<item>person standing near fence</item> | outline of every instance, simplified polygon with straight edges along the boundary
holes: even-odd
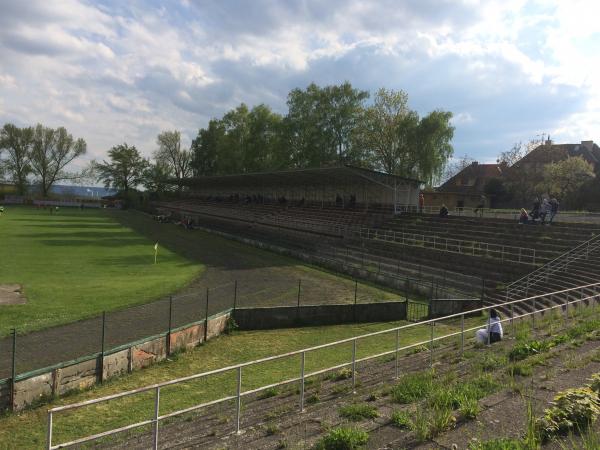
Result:
[[[422,214],[423,214],[424,208],[424,202],[425,204],[424,198],[424,194],[422,193],[420,193],[419,198],[419,213]]]

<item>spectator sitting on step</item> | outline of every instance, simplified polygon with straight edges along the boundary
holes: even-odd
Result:
[[[519,219],[519,223],[522,224],[528,224],[529,222],[529,216],[527,212],[524,208],[521,208],[520,216]]]
[[[490,309],[488,322],[486,328],[483,328],[476,331],[475,339],[477,343],[482,344],[489,344],[501,341],[503,337],[503,332],[500,317],[495,309]]]
[[[442,205],[439,211],[439,217],[444,218],[446,218],[447,217],[449,213],[448,209],[445,204],[442,204]]]

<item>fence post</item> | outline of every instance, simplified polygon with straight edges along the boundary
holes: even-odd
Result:
[[[153,429],[153,449],[158,450],[158,443],[159,421],[159,417],[160,395],[160,387],[157,387],[155,391],[155,405]]]
[[[237,304],[237,278],[234,283],[234,293],[233,306],[233,310],[235,311]]]
[[[240,434],[241,402],[241,397],[242,375],[242,368],[240,365],[237,370],[237,381],[236,404],[236,434]]]
[[[464,353],[464,314],[462,314],[461,317],[461,357],[463,357]]]
[[[513,337],[516,337],[515,327],[514,318],[514,304],[511,303],[510,307],[511,313],[511,325]]]
[[[47,430],[46,437],[47,437],[46,444],[46,449],[49,450],[52,448],[52,438],[53,418],[53,414],[51,410],[48,410]]]
[[[16,328],[11,329],[12,339],[12,352],[11,375],[11,394],[10,392],[11,410],[14,411],[15,409],[15,403],[16,381],[16,338],[17,340],[16,333]]]
[[[536,300],[537,299],[533,298],[533,312],[531,316],[532,316],[532,329],[535,330],[535,316],[537,307],[536,306]]]
[[[104,373],[104,363],[105,345],[106,323],[106,313],[107,312],[103,311],[102,316],[102,324],[101,343],[100,366],[100,383],[103,383]]]
[[[355,387],[356,385],[356,356],[357,338],[354,338],[353,342],[352,363],[352,393],[356,393]]]
[[[209,289],[207,286],[206,291],[206,295],[205,316],[204,337],[204,342],[206,342],[208,337],[208,324],[209,304]]]
[[[305,351],[302,351],[301,356],[301,375],[300,379],[301,383],[300,390],[300,412],[304,412],[304,406],[305,384]]]
[[[297,306],[299,309],[300,305],[301,287],[301,279],[298,280],[298,285],[297,302]]]
[[[432,320],[430,323],[430,368],[434,367],[433,366],[433,350],[434,330],[434,323]]]
[[[395,346],[396,344],[395,351],[395,378],[398,379],[399,377],[399,339],[400,331],[398,328],[396,331],[396,341]]]
[[[167,346],[167,355],[171,355],[171,344],[172,324],[172,303],[173,299],[172,296],[169,296],[169,316]]]

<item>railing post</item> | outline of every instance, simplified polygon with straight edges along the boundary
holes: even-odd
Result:
[[[304,407],[305,385],[305,352],[304,350],[301,354],[301,364],[300,385],[300,413],[304,412]]]
[[[12,339],[12,352],[11,359],[12,357],[11,368],[11,386],[10,399],[11,403],[10,406],[12,411],[16,410],[15,409],[15,404],[16,382],[16,343],[17,339],[16,328],[11,329]]]
[[[398,379],[399,377],[399,343],[400,331],[398,328],[396,331],[395,353],[395,378]]]
[[[434,323],[432,320],[430,323],[430,368],[434,367],[433,366],[433,354],[434,330]]]
[[[99,379],[100,383],[103,383],[104,373],[104,367],[105,345],[106,323],[106,313],[107,312],[103,311],[102,316],[102,322],[101,343],[100,366],[99,375]]]
[[[204,342],[206,342],[208,337],[208,327],[209,307],[209,289],[207,286],[206,291],[206,297],[205,312],[205,316],[204,337]]]
[[[242,375],[242,368],[240,365],[237,370],[237,380],[236,403],[236,434],[240,434],[240,430],[241,408],[241,397]]]
[[[155,391],[155,406],[153,426],[153,449],[158,450],[159,418],[160,396],[160,387],[157,387]]]
[[[167,346],[167,355],[171,355],[171,344],[172,324],[172,296],[169,296],[169,320],[168,325]]]
[[[513,337],[515,337],[516,336],[514,318],[514,304],[511,303],[510,307],[511,313],[511,325]]]
[[[357,340],[355,337],[353,341],[352,362],[352,392],[356,394],[355,386],[356,388],[356,354]]]
[[[461,314],[461,348],[460,353],[462,358],[464,354],[464,326],[465,328],[464,321],[464,314]]]
[[[52,448],[52,441],[53,421],[53,414],[51,410],[48,410],[47,431],[46,449],[49,450]]]
[[[568,322],[569,314],[569,298],[568,293],[566,297],[565,310],[565,318]]]
[[[535,316],[537,308],[536,304],[536,300],[537,299],[533,298],[533,313],[531,314],[532,320],[532,329],[535,330]]]

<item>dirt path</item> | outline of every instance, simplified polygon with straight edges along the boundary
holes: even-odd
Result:
[[[190,231],[171,224],[159,224],[147,216],[134,211],[113,211],[114,218],[130,228],[191,260],[205,265],[204,273],[176,295],[173,302],[173,326],[176,327],[205,318],[207,291],[208,287],[208,315],[233,307],[234,302],[239,306],[295,305],[299,298],[301,303],[313,304],[350,302],[354,301],[355,285],[353,281],[308,268],[295,260],[196,230]],[[16,365],[18,374],[100,352],[102,345],[102,317],[95,317],[72,323],[18,336]],[[169,298],[163,298],[150,303],[107,313],[106,321],[105,348],[108,349],[167,331],[169,322]],[[12,339],[0,339],[0,379],[11,377]],[[359,302],[378,301],[389,295],[375,288],[359,284],[357,295]]]

